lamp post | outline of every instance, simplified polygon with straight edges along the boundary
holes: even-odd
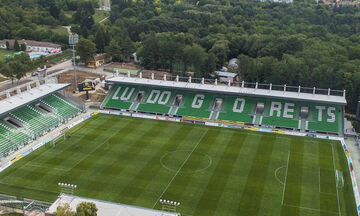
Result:
[[[74,90],[76,93],[77,89],[77,83],[76,66],[76,62],[75,47],[78,42],[78,38],[79,38],[78,34],[72,34],[72,32],[69,36],[69,45],[72,46],[73,50],[73,59],[74,75]]]
[[[180,204],[180,202],[178,202],[167,200],[160,199],[160,201],[159,201],[162,206],[162,211],[170,212],[175,213],[180,216],[180,214],[176,212],[178,211],[176,209]]]
[[[61,193],[64,193],[73,195],[74,193],[74,191],[77,187],[77,185],[72,184],[68,184],[59,182],[58,185],[60,187],[61,191]]]

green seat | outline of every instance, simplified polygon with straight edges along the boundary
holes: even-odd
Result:
[[[256,104],[255,100],[252,99],[248,97],[232,96],[227,96],[224,102],[223,111],[221,111],[219,115],[218,120],[235,121],[239,122],[252,123],[253,121],[253,117],[254,111]],[[240,100],[245,100],[245,102],[244,107],[242,112],[234,112],[234,105],[236,101],[238,99],[237,106],[236,108],[235,106],[235,110],[240,108],[242,101]]]

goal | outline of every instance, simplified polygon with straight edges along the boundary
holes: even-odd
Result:
[[[344,183],[343,172],[339,170],[336,170],[335,174],[336,176],[336,187],[338,188],[342,188],[344,187]]]
[[[61,134],[53,139],[52,139],[51,144],[52,148],[53,146],[54,148],[56,143],[60,143],[64,141],[65,141],[65,133],[63,133]]]

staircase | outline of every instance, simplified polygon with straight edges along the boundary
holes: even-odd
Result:
[[[139,102],[135,101],[130,105],[129,110],[130,111],[137,111],[137,109],[140,104]]]
[[[217,120],[220,113],[219,111],[214,110],[212,111],[211,112],[209,118],[211,121],[216,121]]]
[[[179,108],[178,106],[171,106],[168,113],[171,117],[172,116],[176,115]]]

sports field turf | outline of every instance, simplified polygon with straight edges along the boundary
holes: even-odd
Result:
[[[45,146],[22,159],[0,174],[0,192],[34,199],[54,201],[59,193],[58,182],[77,184],[76,195],[153,208],[161,208],[158,200],[162,198],[181,202],[179,210],[182,215],[214,215],[218,216],[241,215],[247,216],[258,215],[281,215],[285,216],[308,215],[357,215],[346,162],[340,143],[333,141],[272,134],[188,124],[106,115],[98,115],[71,130],[71,138],[59,143],[55,147]],[[345,183],[343,188],[336,189],[335,169],[343,171]]]

